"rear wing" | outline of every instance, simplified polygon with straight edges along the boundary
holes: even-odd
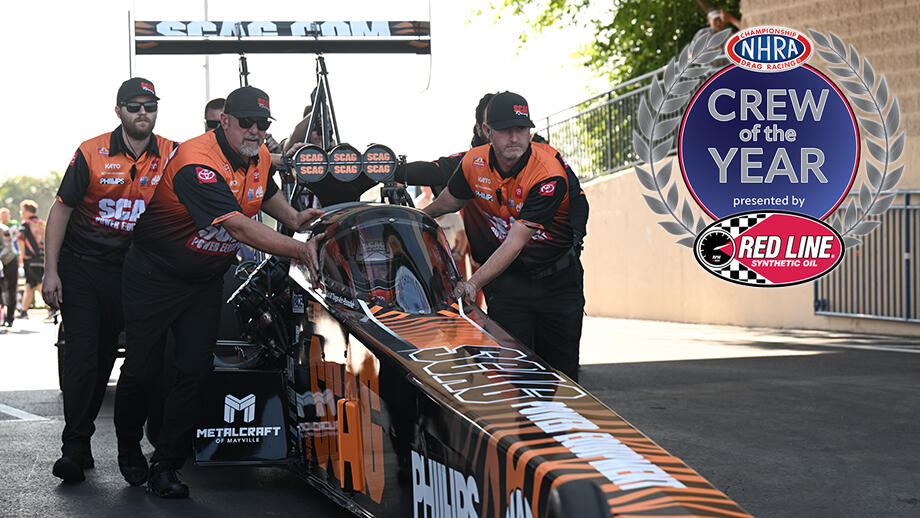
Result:
[[[240,22],[218,21],[134,21],[134,50],[137,55],[288,53],[397,53],[430,54],[430,22],[424,21],[244,21]]]

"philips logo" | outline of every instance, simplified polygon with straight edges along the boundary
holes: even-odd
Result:
[[[494,199],[492,194],[491,193],[487,193],[477,190],[476,189],[475,194],[476,196],[490,202]]]
[[[232,424],[235,420],[235,415],[236,411],[243,411],[243,422],[249,423],[255,419],[255,407],[256,397],[253,393],[240,399],[228,394],[225,398],[224,409],[224,421]]]

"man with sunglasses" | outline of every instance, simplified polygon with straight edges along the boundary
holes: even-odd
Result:
[[[205,131],[210,131],[215,129],[220,125],[221,115],[224,109],[225,99],[223,98],[214,98],[206,104],[204,113],[205,119]]]
[[[161,184],[135,229],[134,241],[125,261],[124,284],[127,354],[116,389],[115,414],[119,465],[126,480],[133,486],[148,482],[148,492],[166,498],[187,498],[189,488],[178,479],[177,472],[190,452],[195,421],[201,410],[207,379],[213,367],[213,352],[218,333],[223,276],[231,265],[241,242],[270,253],[300,260],[315,274],[317,268],[314,240],[302,243],[275,231],[253,219],[261,209],[292,229],[300,229],[323,212],[312,208],[299,212],[291,207],[270,177],[271,157],[264,143],[271,116],[268,96],[262,90],[246,86],[228,94],[219,127],[183,143],[170,160]],[[163,420],[149,470],[140,446],[142,428],[148,412],[150,387],[163,368],[164,337],[170,328],[175,338],[174,366],[177,376],[166,399]]]
[[[158,101],[153,82],[136,76],[124,82],[117,92],[115,111],[121,123],[115,130],[83,142],[76,151],[64,175],[46,224],[45,237],[45,269],[42,292],[45,302],[53,308],[60,307],[64,320],[65,354],[62,377],[65,423],[62,435],[62,456],[53,466],[52,473],[66,482],[79,482],[85,479],[83,471],[94,466],[90,441],[114,361],[119,334],[123,327],[121,274],[123,261],[137,220],[152,197],[169,156],[177,144],[153,133],[157,115]]]

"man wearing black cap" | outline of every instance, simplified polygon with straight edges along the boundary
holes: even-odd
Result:
[[[485,130],[492,142],[465,152],[459,169],[452,176],[445,191],[423,211],[434,217],[472,205],[462,212],[473,258],[483,266],[466,281],[458,284],[455,294],[473,300],[481,287],[486,297],[489,315],[525,344],[531,347],[552,366],[576,380],[584,301],[583,290],[583,271],[574,245],[577,241],[570,216],[570,192],[565,164],[551,146],[530,141],[530,128],[534,127],[529,116],[529,106],[523,97],[509,91],[495,96],[487,107]]]
[[[314,209],[296,212],[269,178],[270,156],[263,143],[271,118],[268,95],[255,87],[242,87],[227,96],[219,128],[182,143],[170,161],[160,185],[135,230],[134,241],[125,260],[123,290],[126,323],[127,353],[116,390],[115,413],[119,466],[126,480],[133,486],[148,482],[148,492],[167,498],[187,498],[189,488],[178,479],[177,472],[191,448],[192,432],[203,398],[206,380],[212,369],[213,348],[217,339],[223,275],[232,263],[241,242],[267,252],[297,259],[316,272],[316,252],[312,241],[304,244],[277,232],[253,219],[261,208],[291,229],[300,229],[322,212]],[[162,424],[149,470],[140,446],[143,424],[147,416],[150,387],[162,369],[166,331],[171,329],[176,343],[174,366],[177,376],[166,400]]]
[[[152,133],[157,119],[158,99],[153,82],[137,77],[125,81],[118,90],[115,111],[121,122],[115,130],[86,141],[79,146],[64,175],[48,219],[45,234],[45,269],[42,292],[44,300],[53,308],[59,307],[66,322],[62,382],[65,424],[62,435],[62,456],[53,466],[53,474],[67,482],[79,482],[85,479],[83,470],[94,467],[90,440],[114,361],[119,333],[123,327],[121,288],[122,265],[137,219],[153,195],[168,158],[177,143]]]

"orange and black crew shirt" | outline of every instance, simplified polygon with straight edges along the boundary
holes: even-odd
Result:
[[[566,171],[556,157],[557,151],[547,144],[531,143],[527,151],[509,171],[500,171],[491,144],[473,148],[464,154],[460,167],[452,176],[447,186],[452,196],[462,200],[471,200],[463,210],[463,220],[474,260],[484,263],[505,239],[514,221],[519,221],[536,232],[508,269],[534,272],[552,264],[572,249],[573,234],[569,216],[569,191]]]
[[[57,201],[74,209],[68,223],[61,251],[116,264],[121,263],[130,244],[131,236],[138,218],[144,211],[162,177],[168,157],[178,144],[166,138],[153,134],[140,156],[136,156],[124,142],[121,125],[113,131],[97,136],[82,143],[76,151],[64,175],[56,196]]]
[[[169,275],[193,282],[209,282],[223,275],[234,259],[241,244],[219,223],[237,214],[252,218],[257,215],[264,200],[273,197],[279,190],[270,176],[271,159],[267,149],[263,144],[258,156],[245,159],[232,149],[222,129],[218,128],[180,144],[170,161],[162,181],[135,229],[134,242],[137,249]]]

